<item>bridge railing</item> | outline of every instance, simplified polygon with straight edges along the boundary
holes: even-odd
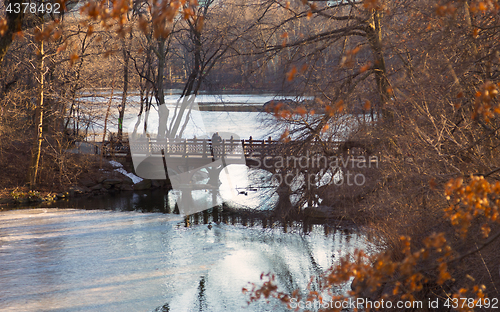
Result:
[[[194,157],[210,157],[215,154],[218,155],[242,155],[243,153],[242,142],[238,140],[223,140],[219,143],[213,145],[211,140],[205,139],[165,139],[161,140],[153,139],[136,140],[132,148],[133,152],[143,154],[163,154],[167,157],[173,156]]]
[[[209,139],[167,139],[145,138],[134,141],[132,152],[140,154],[145,154],[149,155],[156,154],[163,154],[167,157],[199,157],[206,158],[214,156],[231,156],[260,157],[296,155],[298,153],[302,155],[309,151],[310,155],[324,151],[324,146],[318,142],[310,142],[306,145],[302,142],[293,142],[285,143],[281,141],[269,139],[263,140],[243,139],[245,140],[225,139],[218,143],[214,143]],[[130,145],[125,143],[120,146],[120,152],[125,153],[130,153]],[[334,144],[329,148],[337,148],[338,144]]]

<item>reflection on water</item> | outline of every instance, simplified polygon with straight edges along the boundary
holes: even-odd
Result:
[[[275,222],[217,214],[190,218],[190,226],[186,227],[186,221],[177,215],[128,211],[39,208],[0,212],[0,304],[2,311],[238,311],[244,308],[249,311],[279,311],[282,307],[276,304],[255,303],[247,306],[245,297],[240,290],[250,282],[258,282],[261,272],[274,272],[282,290],[306,289],[310,276],[320,274],[342,256],[366,245],[363,234],[335,227],[289,223],[284,227]],[[145,205],[151,205],[142,194],[129,209],[134,208],[138,201]],[[134,200],[123,200],[122,204],[129,204]],[[109,201],[110,207],[117,205],[116,201]]]

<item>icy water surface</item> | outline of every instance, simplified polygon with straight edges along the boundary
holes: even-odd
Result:
[[[311,275],[318,275],[334,263],[341,256],[365,245],[365,237],[358,233],[334,228],[327,234],[321,225],[316,225],[306,235],[300,226],[288,228],[286,233],[282,227],[264,228],[260,225],[249,226],[225,224],[203,224],[187,227],[179,216],[171,214],[116,211],[40,208],[38,209],[16,210],[0,212],[0,311],[169,311],[283,311],[279,304],[252,303],[249,307],[241,290],[251,282],[258,282],[261,272],[274,272],[282,290],[305,289]]]

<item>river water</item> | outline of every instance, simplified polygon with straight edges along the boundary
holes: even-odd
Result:
[[[258,283],[260,274],[270,272],[276,274],[279,287],[283,291],[305,290],[311,276],[317,276],[337,261],[341,256],[352,253],[355,248],[368,248],[367,238],[357,231],[345,226],[310,225],[306,231],[303,225],[294,222],[285,227],[259,221],[241,222],[221,219],[188,226],[179,215],[149,211],[161,210],[166,204],[166,197],[158,191],[122,196],[86,199],[57,203],[62,206],[73,206],[81,209],[39,208],[4,211],[0,213],[0,311],[219,311],[286,311],[277,301],[270,304],[259,302],[248,305],[242,290],[250,282]],[[102,207],[108,210],[88,210]]]

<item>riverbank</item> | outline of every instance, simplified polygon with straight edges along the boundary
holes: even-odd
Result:
[[[76,197],[105,195],[111,193],[139,191],[153,189],[166,188],[169,186],[168,181],[143,179],[132,173],[133,169],[131,161],[126,158],[119,160],[108,160],[95,155],[67,154],[66,157],[74,162],[79,162],[85,167],[72,179],[68,178],[67,181],[59,180],[60,183],[40,183],[35,189],[30,189],[28,186],[18,182],[14,179],[4,176],[4,187],[0,189],[0,211],[5,207],[25,206],[45,202],[52,202],[63,199],[68,199]],[[67,176],[68,172],[62,173]]]

